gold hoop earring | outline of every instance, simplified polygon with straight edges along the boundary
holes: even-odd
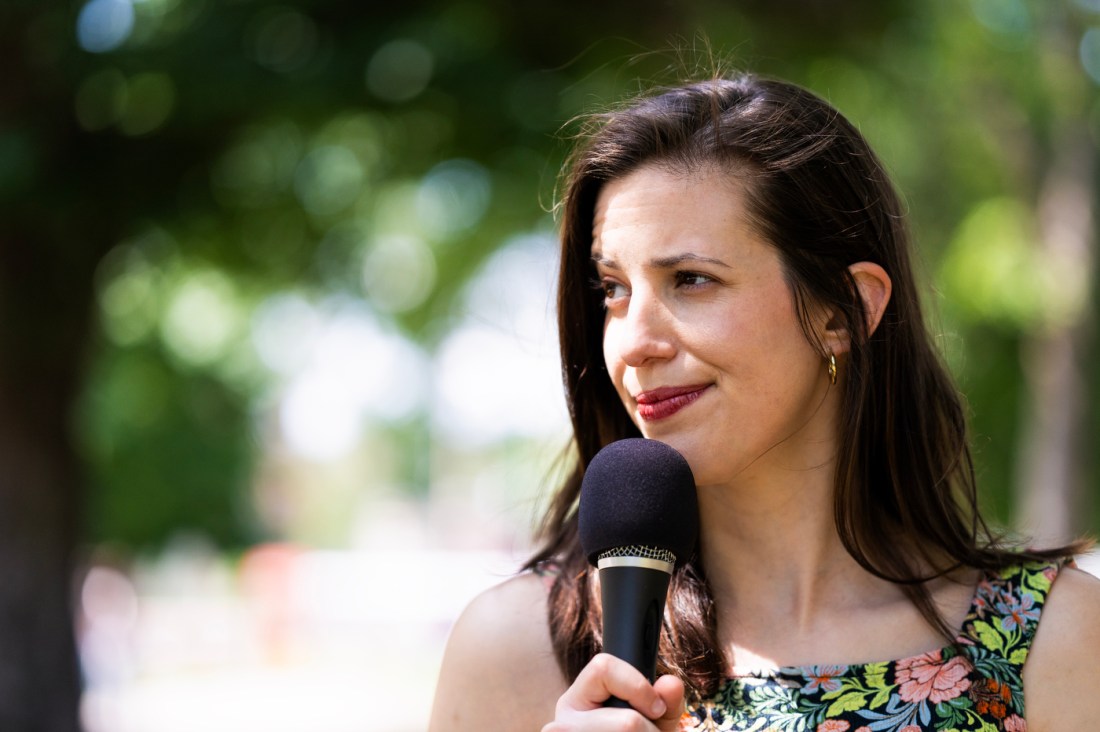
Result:
[[[830,352],[829,355],[829,360],[827,368],[828,373],[831,385],[835,385],[837,382],[837,367],[834,354]]]

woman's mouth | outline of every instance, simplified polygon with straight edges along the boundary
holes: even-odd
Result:
[[[637,404],[637,413],[640,419],[647,422],[652,422],[670,417],[689,405],[701,396],[705,390],[709,388],[710,384],[703,384],[680,387],[663,387],[638,393],[634,398]]]

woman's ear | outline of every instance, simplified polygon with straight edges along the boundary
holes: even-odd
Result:
[[[890,277],[880,265],[870,262],[858,262],[849,266],[849,271],[855,283],[864,306],[867,334],[871,334],[877,329],[891,296],[892,284]],[[850,347],[850,332],[845,328],[831,321],[826,328],[826,345],[835,353],[846,353]]]

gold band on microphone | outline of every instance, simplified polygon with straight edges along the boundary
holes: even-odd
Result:
[[[648,557],[628,556],[610,556],[597,559],[597,565],[598,569],[603,569],[613,567],[635,567],[659,570],[671,575],[675,567],[674,563]]]

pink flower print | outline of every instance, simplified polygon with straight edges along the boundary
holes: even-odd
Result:
[[[990,599],[994,594],[992,587],[988,581],[982,581],[979,585],[973,599],[973,604],[980,609],[984,609],[990,606]]]
[[[818,725],[815,732],[847,732],[850,727],[850,723],[842,720],[827,720]]]
[[[922,732],[921,728],[915,725],[908,725],[900,729],[899,732]]]
[[[1000,583],[992,581],[988,579],[982,579],[978,585],[973,600],[973,607],[976,613],[979,618],[984,618],[986,613],[993,608],[995,604],[999,599],[1003,589]]]
[[[820,692],[831,692],[838,691],[841,687],[841,683],[838,677],[842,677],[848,670],[848,666],[833,665],[811,666],[803,676],[810,682],[801,689],[804,695]]]
[[[871,732],[870,728],[867,726],[862,726],[860,727],[855,729],[854,732]]]
[[[909,702],[920,702],[927,700],[936,704],[958,697],[970,687],[970,682],[967,677],[972,667],[964,657],[958,656],[952,658],[945,663],[942,659],[942,654],[939,650],[896,662],[896,679],[900,686],[898,692],[902,700]]]
[[[1027,726],[1025,720],[1019,716],[1014,714],[1004,720],[1004,728],[1005,732],[1027,732]]]
[[[1023,593],[1021,598],[1010,596],[1003,601],[997,603],[996,609],[1002,616],[1002,626],[1006,632],[1011,632],[1018,627],[1022,629],[1031,621],[1037,621],[1039,617],[1039,610],[1034,607],[1034,597],[1029,593]]]

